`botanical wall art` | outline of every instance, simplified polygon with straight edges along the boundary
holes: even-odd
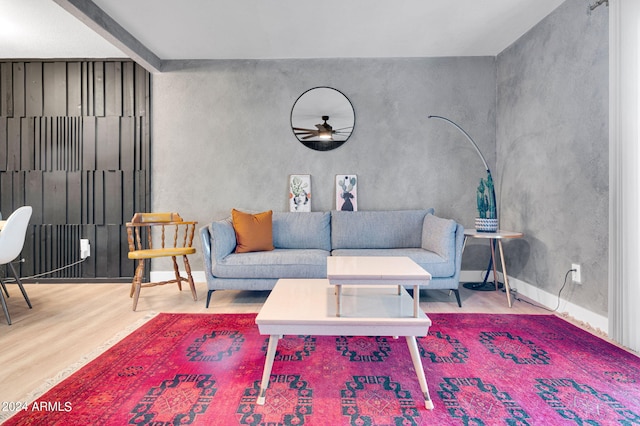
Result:
[[[344,211],[357,211],[357,175],[336,175],[336,209]]]
[[[289,182],[289,210],[292,212],[311,212],[311,186],[310,175],[290,175]]]

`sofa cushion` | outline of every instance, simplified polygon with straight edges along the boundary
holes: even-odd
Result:
[[[341,249],[332,251],[332,256],[405,256],[410,258],[432,275],[432,278],[444,278],[453,276],[456,270],[455,263],[452,258],[446,259],[435,253],[421,248],[399,248],[395,249]]]
[[[255,214],[247,213],[232,209],[232,221],[236,236],[237,245],[235,252],[238,253],[273,250],[274,249],[272,233],[272,210]]]
[[[455,234],[457,226],[456,222],[450,219],[446,219],[440,218],[432,214],[427,214],[424,219],[424,223],[422,233],[422,248],[436,253],[445,259],[454,259],[455,255]]]
[[[319,249],[329,251],[331,250],[331,238],[330,221],[331,217],[329,212],[273,212],[273,243],[276,248],[299,249]]]
[[[433,213],[433,209],[427,210],[381,211],[357,211],[353,212],[343,211],[331,211],[331,242],[332,249],[375,249],[398,248],[420,248],[422,243],[422,227],[426,213]]]
[[[234,251],[236,246],[236,235],[230,217],[225,219],[212,222],[209,226],[209,233],[211,237],[212,244],[211,249],[212,247],[211,259],[213,263],[223,258]]]
[[[214,276],[224,278],[326,278],[326,259],[330,253],[324,250],[312,249],[277,249],[271,251],[231,254],[214,264],[212,272]]]

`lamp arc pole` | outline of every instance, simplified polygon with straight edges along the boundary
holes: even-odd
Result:
[[[466,138],[471,144],[475,150],[482,161],[484,166],[487,173],[487,177],[493,182],[493,180],[490,169],[483,155],[475,141],[471,137],[463,128],[453,121],[445,117],[440,116],[436,115],[429,115],[428,118],[430,119],[435,118],[447,122],[459,130]],[[491,195],[496,211],[496,220],[499,217],[498,212],[498,206],[495,191],[494,185],[492,185],[491,191]]]
[[[433,118],[445,121],[452,125],[460,131],[472,145],[482,161],[487,173],[487,178],[493,180],[490,169],[485,159],[478,146],[468,133],[456,123],[449,119],[448,118],[436,115],[428,115],[429,119]],[[487,282],[489,274],[492,268],[493,261],[493,257],[491,255],[484,279],[482,283],[465,283],[465,287],[474,290],[481,290],[487,288]],[[498,208],[494,186],[492,184],[491,195],[496,211],[496,219],[498,219]],[[495,250],[495,240],[492,241],[493,246],[492,250]]]

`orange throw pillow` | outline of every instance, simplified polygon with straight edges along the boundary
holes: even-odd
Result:
[[[260,251],[268,251],[274,249],[272,231],[272,210],[256,214],[247,213],[232,209],[232,221],[236,236],[237,244],[235,252],[242,253]]]

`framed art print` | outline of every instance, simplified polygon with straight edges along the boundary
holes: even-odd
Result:
[[[343,211],[357,211],[357,175],[336,175],[336,209]]]
[[[311,186],[310,175],[290,175],[289,182],[289,212],[311,212]]]

